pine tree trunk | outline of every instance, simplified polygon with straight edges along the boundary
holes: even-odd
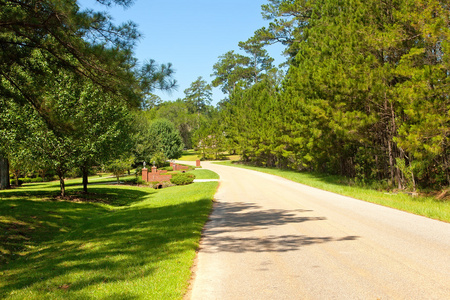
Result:
[[[5,189],[10,188],[9,171],[9,163],[8,159],[3,157],[4,156],[0,156],[0,189]]]

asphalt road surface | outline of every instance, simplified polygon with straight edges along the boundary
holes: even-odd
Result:
[[[429,219],[312,188],[277,177],[253,171],[201,162],[203,167],[214,171],[220,175],[220,184],[213,212],[205,228],[196,262],[191,286],[186,298],[195,300],[224,299],[450,299],[450,224]]]

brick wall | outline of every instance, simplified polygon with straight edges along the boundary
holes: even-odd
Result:
[[[151,173],[150,171],[149,173],[147,168],[143,168],[142,171],[142,180],[148,182],[155,182],[170,181],[170,180],[172,177],[172,175],[167,175],[163,174],[168,172],[165,170],[162,171],[157,169],[156,167],[152,167]]]

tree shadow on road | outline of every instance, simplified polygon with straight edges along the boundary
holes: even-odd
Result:
[[[322,237],[315,237],[303,235],[268,235],[262,236],[258,234],[248,236],[253,232],[260,230],[268,229],[271,227],[315,221],[325,221],[326,217],[303,216],[301,215],[313,211],[300,209],[294,210],[272,209],[263,210],[260,206],[250,203],[216,203],[214,207],[214,213],[210,216],[210,221],[207,225],[202,242],[202,247],[204,251],[213,252],[233,252],[237,253],[250,252],[281,252],[294,251],[308,245],[341,241],[351,241],[360,238],[356,236],[332,237],[328,236]]]

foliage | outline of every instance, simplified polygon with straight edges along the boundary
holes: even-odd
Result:
[[[124,174],[129,170],[130,170],[132,165],[134,161],[134,157],[130,157],[126,158],[121,158],[110,161],[106,166],[106,169],[114,175],[115,175],[117,180],[117,184],[121,183],[120,182],[120,176]]]
[[[187,102],[181,99],[174,101],[167,101],[162,103],[154,108],[155,115],[155,119],[162,118],[167,119],[173,123],[180,134],[182,138],[184,146],[189,149],[193,147],[192,138],[193,133],[198,126],[198,115],[194,113],[190,113]]]
[[[186,185],[192,183],[194,180],[196,178],[194,174],[188,173],[179,173],[172,175],[172,177],[170,180],[171,183],[178,185]]]
[[[216,87],[220,86],[223,93],[231,94],[239,83],[241,84],[245,83],[246,84],[251,81],[251,71],[248,67],[250,63],[250,58],[239,54],[234,53],[234,51],[230,51],[219,57],[220,60],[213,67],[214,71],[212,75],[216,78],[212,81],[212,85]]]
[[[132,49],[139,35],[134,24],[130,22],[115,27],[108,15],[90,10],[80,11],[76,1],[62,1],[46,0],[30,5],[26,2],[2,0],[0,14],[2,25],[0,31],[0,44],[2,48],[0,55],[0,112],[4,114],[0,119],[1,129],[7,132],[2,140],[8,140],[1,146],[8,157],[14,160],[16,153],[24,157],[18,150],[29,150],[20,146],[26,139],[33,152],[26,155],[44,174],[47,169],[55,169],[60,179],[62,196],[64,193],[64,178],[66,171],[77,165],[85,175],[85,191],[87,191],[87,170],[94,164],[105,160],[127,142],[127,122],[124,118],[130,107],[137,107],[155,89],[171,90],[177,83],[172,79],[173,71],[170,64],[160,66],[151,59],[139,67],[132,55]],[[98,1],[106,5],[117,4],[127,6],[133,2],[126,0]]]
[[[205,112],[212,99],[212,89],[210,85],[206,83],[207,82],[201,78],[203,77],[198,77],[196,81],[192,82],[189,88],[184,91],[185,95],[185,99],[184,100],[186,103],[190,112],[195,113]]]
[[[210,120],[206,120],[202,123],[200,127],[195,133],[194,140],[198,150],[200,151],[202,160],[210,159],[217,160],[222,159],[223,153],[226,149],[223,123],[222,124],[216,111]]]
[[[157,151],[159,152],[155,152],[151,158],[150,162],[153,164],[155,164],[156,167],[162,167],[166,164],[167,158],[163,152],[161,151]]]
[[[389,1],[381,3],[366,0],[350,1],[323,0],[307,1],[300,0],[290,1],[271,1],[262,7],[264,17],[271,22],[268,27],[256,31],[254,36],[239,46],[257,58],[252,61],[264,66],[265,55],[260,46],[278,42],[285,44],[289,70],[280,86],[276,72],[267,69],[258,80],[250,80],[243,71],[248,64],[236,63],[242,59],[229,51],[215,66],[215,84],[228,91],[230,97],[220,106],[220,121],[229,151],[236,151],[244,160],[258,165],[344,175],[363,183],[378,181],[388,183],[391,188],[405,189],[430,188],[440,189],[450,185],[450,134],[449,61],[448,57],[450,30],[447,25],[450,21],[448,8],[442,1]],[[212,136],[215,128],[211,127],[202,136]]]
[[[165,119],[157,119],[152,122],[149,129],[151,140],[156,150],[155,154],[156,153],[160,152],[168,159],[176,159],[181,157],[184,146],[180,135],[173,124],[169,120]]]

